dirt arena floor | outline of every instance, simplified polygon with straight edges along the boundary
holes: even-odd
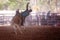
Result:
[[[19,31],[18,29],[16,30],[17,34],[15,32],[14,28],[11,26],[0,26],[0,40],[60,40],[60,27],[48,26],[23,26],[19,28],[21,30]]]

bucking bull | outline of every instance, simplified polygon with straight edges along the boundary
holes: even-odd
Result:
[[[20,27],[23,26],[23,25],[25,21],[25,19],[29,14],[29,13],[33,11],[30,9],[28,9],[29,2],[28,4],[27,2],[26,9],[26,10],[20,13],[18,8],[14,17],[12,19],[11,25],[12,25],[16,34],[17,34],[16,30],[18,29],[20,32]]]

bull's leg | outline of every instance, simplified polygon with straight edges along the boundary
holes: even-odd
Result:
[[[22,19],[21,24],[23,27],[23,21]]]
[[[22,19],[21,25],[23,26],[24,24],[24,20]]]
[[[17,36],[17,31],[16,24],[14,24],[12,25],[15,33]]]
[[[20,26],[18,24],[17,26],[17,30],[22,34],[23,33]]]
[[[11,24],[11,28],[12,27],[15,34],[17,35],[15,24],[15,23],[12,22]]]
[[[20,28],[17,24],[14,24],[13,27],[15,33],[17,36],[18,30],[22,35],[22,32]]]
[[[21,20],[21,24],[23,27],[23,25],[25,21],[25,17],[22,17]]]

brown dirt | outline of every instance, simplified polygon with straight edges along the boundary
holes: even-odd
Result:
[[[1,26],[0,29],[0,40],[59,40],[60,38],[60,28],[59,27],[47,26],[30,26],[24,27],[24,26],[20,28],[20,32],[19,30],[17,30],[17,34],[15,34],[14,29],[10,26],[5,27],[7,26]],[[21,32],[22,32],[22,33],[21,34]]]

